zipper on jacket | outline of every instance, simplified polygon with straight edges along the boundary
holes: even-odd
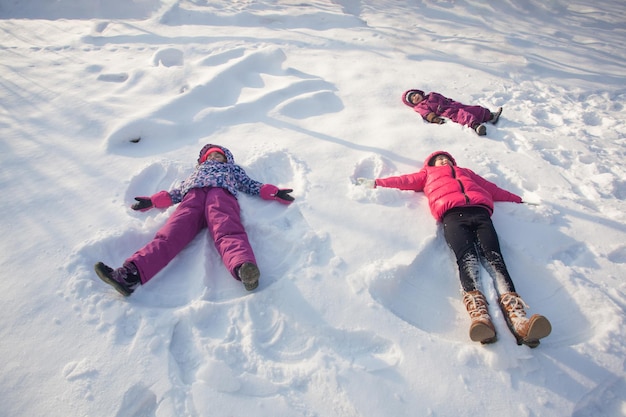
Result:
[[[449,166],[451,167],[452,176],[458,183],[460,187],[460,191],[463,193],[465,200],[466,204],[468,204],[470,203],[470,199],[469,198],[465,192],[464,186],[461,180],[457,179],[456,174],[456,172],[453,165]]]

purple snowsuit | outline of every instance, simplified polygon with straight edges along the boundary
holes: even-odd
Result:
[[[467,126],[473,129],[478,125],[491,120],[491,110],[477,105],[472,106],[466,105],[448,98],[436,92],[431,92],[425,95],[422,91],[413,89],[405,92],[402,97],[404,104],[410,106],[426,120],[429,114],[433,113],[438,117],[444,117],[449,119],[456,123]],[[424,100],[415,105],[407,100],[407,94],[414,91],[420,93]]]
[[[200,158],[208,148],[217,147],[222,149],[226,157],[225,163],[208,160],[198,165],[193,173],[178,188],[168,191],[173,204],[180,203],[166,223],[156,234],[154,239],[126,260],[135,264],[139,272],[142,284],[148,282],[191,242],[202,229],[207,228],[217,250],[230,273],[239,280],[235,269],[247,261],[256,264],[255,257],[240,217],[240,208],[236,196],[238,190],[251,195],[259,195],[262,183],[251,179],[242,168],[234,164],[232,153],[224,147],[209,144],[204,147],[200,154]]]

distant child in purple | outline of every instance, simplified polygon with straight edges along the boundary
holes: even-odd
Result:
[[[474,130],[480,136],[486,135],[487,131],[483,123],[490,122],[495,125],[499,118],[502,111],[502,106],[496,112],[492,112],[488,109],[477,105],[472,106],[463,104],[448,98],[436,92],[432,92],[425,94],[422,90],[412,89],[403,93],[402,99],[405,104],[411,107],[422,116],[423,119],[431,123],[442,124],[445,122],[445,118],[449,119],[456,123],[467,126]]]

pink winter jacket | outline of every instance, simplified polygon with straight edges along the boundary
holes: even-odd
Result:
[[[449,153],[442,151],[431,153],[426,160],[422,169],[416,173],[375,180],[376,186],[406,190],[423,191],[428,199],[431,212],[437,221],[441,221],[445,213],[452,208],[466,206],[482,206],[488,209],[491,215],[494,208],[494,201],[501,201],[521,203],[522,198],[499,187],[495,184],[483,178],[469,169],[457,167],[456,162]],[[446,155],[452,162],[453,166],[430,166],[428,162],[436,156],[441,154]]]

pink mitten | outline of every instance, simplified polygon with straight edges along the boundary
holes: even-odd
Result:
[[[169,207],[173,204],[172,201],[170,194],[166,191],[160,191],[150,197],[154,207],[159,208],[165,208]]]
[[[294,190],[290,189],[280,189],[273,185],[269,184],[265,184],[261,186],[260,193],[261,198],[268,200],[275,200],[281,203],[286,204],[290,204],[294,201],[294,197],[288,194]]]

